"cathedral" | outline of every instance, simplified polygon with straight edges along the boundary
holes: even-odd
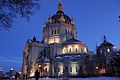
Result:
[[[104,74],[108,71],[110,72],[109,68],[111,68],[112,67],[107,67],[109,63],[112,59],[117,53],[117,47],[107,41],[105,36],[103,43],[99,46],[96,47],[96,54],[95,54],[87,49],[89,48],[82,42],[76,38],[76,28],[73,17],[72,19],[62,11],[62,7],[63,7],[61,3],[59,3],[58,6],[58,10],[53,16],[49,17],[48,21],[44,23],[43,33],[43,37],[42,41],[37,41],[35,35],[31,40],[29,39],[26,43],[24,50],[23,56],[22,73],[23,75],[27,75],[27,77],[34,77],[36,71],[40,71],[39,72],[40,77],[56,77],[65,76],[75,77],[93,75],[100,74]]]

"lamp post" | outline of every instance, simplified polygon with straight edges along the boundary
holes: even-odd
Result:
[[[98,75],[98,71],[99,67],[97,65],[96,67],[97,77]]]

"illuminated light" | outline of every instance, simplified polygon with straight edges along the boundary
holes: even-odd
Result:
[[[41,65],[38,66],[41,67]]]
[[[49,39],[49,44],[52,43],[60,43],[60,38],[53,38]]]
[[[41,73],[40,71],[40,76],[43,76],[44,74],[43,70]]]
[[[46,37],[45,40],[46,44],[48,40],[47,39]]]
[[[30,75],[30,77],[33,77],[35,74],[33,71]]]
[[[113,50],[116,50],[118,48],[115,46],[113,46]]]
[[[23,72],[19,72],[20,76],[22,73]]]
[[[15,76],[12,76],[12,78],[15,78]]]
[[[68,45],[64,47],[63,48],[63,53],[78,53],[82,52],[83,53],[87,53],[87,48],[84,46],[80,46],[80,44],[74,44],[72,45]]]
[[[87,50],[85,46],[84,51],[86,54],[87,52]]]
[[[53,39],[49,39],[49,44],[52,43],[54,43],[54,40]]]
[[[107,49],[107,52],[110,52],[110,49]]]
[[[71,45],[69,45],[68,48],[68,53],[74,52],[73,51],[73,50]]]
[[[99,73],[101,74],[105,74],[106,72],[105,68],[102,69],[101,68]]]
[[[78,73],[76,70],[76,66],[78,69],[79,65],[77,64],[71,64],[70,67],[71,65],[72,72],[69,73],[72,75],[77,75]]]
[[[98,67],[95,68],[98,69]]]
[[[63,53],[67,53],[67,48],[63,48]]]
[[[60,41],[60,39],[59,38],[55,38],[55,43],[59,43]]]
[[[102,50],[100,50],[100,53],[102,53]]]
[[[115,49],[118,47],[114,46],[112,47]]]
[[[50,18],[49,17],[48,22],[52,23],[52,19]]]
[[[63,65],[59,65],[58,68],[58,76],[61,76],[63,73]]]
[[[74,24],[74,19],[72,17],[71,24]]]
[[[60,19],[60,21],[65,21],[63,14]]]
[[[44,24],[44,27],[46,27],[46,21]]]
[[[10,70],[14,70],[12,67]]]

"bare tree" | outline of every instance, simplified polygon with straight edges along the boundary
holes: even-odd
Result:
[[[13,23],[15,20],[14,19],[19,16],[25,18],[29,19],[29,17],[33,14],[36,9],[39,9],[40,6],[39,3],[36,2],[31,0],[0,0],[0,29],[10,30],[8,29],[11,28]]]

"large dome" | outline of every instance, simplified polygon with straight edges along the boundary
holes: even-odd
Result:
[[[56,14],[51,17],[54,22],[59,22],[59,21],[61,18],[62,16],[64,18],[66,23],[70,24],[71,23],[71,19],[69,18],[70,17],[65,14],[64,13],[64,12],[60,10],[61,11],[57,11]]]
[[[71,19],[69,18],[70,17],[65,14],[64,13],[62,10],[62,4],[60,2],[58,5],[58,11],[55,13],[57,14],[55,14],[51,17],[52,21],[56,23],[57,21],[59,24],[60,20],[60,19],[64,19],[65,23],[71,24],[69,23],[71,23]]]

